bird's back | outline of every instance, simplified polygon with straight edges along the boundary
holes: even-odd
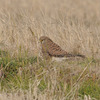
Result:
[[[58,57],[62,57],[66,55],[67,53],[67,52],[61,49],[61,47],[52,41],[51,40],[47,40],[47,42],[43,44],[46,48],[47,52],[50,56]]]

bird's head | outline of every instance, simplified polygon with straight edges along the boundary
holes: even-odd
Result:
[[[40,40],[41,43],[45,43],[43,42],[50,40],[48,41],[53,41],[51,39],[46,36],[41,36],[39,40]]]

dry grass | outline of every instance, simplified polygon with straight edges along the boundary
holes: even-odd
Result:
[[[3,1],[5,0],[1,0],[0,7],[0,40],[1,46],[0,46],[2,49],[5,48],[10,51],[13,55],[14,53],[18,53],[19,47],[21,46],[23,50],[28,50],[32,56],[33,55],[36,54],[37,50],[38,42],[37,42],[39,37],[43,35],[49,36],[51,38],[63,48],[69,52],[79,52],[86,55],[89,57],[93,56],[99,58],[100,52],[100,32],[99,28],[100,24],[100,17],[99,19],[100,13],[99,11],[100,7],[99,2],[98,0],[94,1],[86,0],[82,1],[78,0],[62,0],[64,1],[58,0],[53,0],[49,1],[45,0],[18,0],[9,0],[6,2]],[[33,32],[33,34],[32,35],[29,28],[31,28]],[[36,40],[37,44],[35,41]]]
[[[0,99],[1,100],[24,100],[26,97],[26,100],[64,100],[68,99],[75,100],[82,100],[80,99],[88,100],[86,99],[91,97],[84,95],[84,98],[80,98],[78,92],[78,91],[82,84],[85,80],[87,76],[90,77],[90,75],[94,81],[95,79],[95,72],[98,77],[100,80],[100,67],[99,60],[94,64],[90,60],[91,58],[98,59],[100,58],[100,5],[100,1],[98,0],[43,0],[11,0],[3,1],[5,0],[0,0],[0,49],[8,51],[12,57],[20,56],[24,56],[28,55],[28,57],[33,56],[39,56],[40,49],[39,42],[38,40],[40,36],[45,35],[49,37],[55,42],[60,45],[63,49],[69,52],[78,53],[86,55],[89,59],[85,63],[83,60],[83,63],[78,65],[77,63],[81,63],[81,61],[64,62],[56,63],[48,65],[49,67],[50,65],[49,71],[48,71],[44,68],[41,74],[44,73],[45,77],[43,75],[43,77],[48,83],[47,88],[45,91],[37,93],[39,83],[41,82],[41,79],[35,79],[33,83],[34,83],[32,87],[31,86],[27,92],[25,93],[21,90],[16,91],[14,95],[13,93],[7,95],[7,93],[5,92],[1,92]],[[69,68],[71,72],[69,73],[72,75],[76,75],[75,79],[77,79],[70,85],[72,86],[70,92],[69,90],[67,95],[66,93],[67,85],[68,85],[65,81],[64,76],[66,79],[70,78],[70,82],[72,78],[73,80],[73,76],[68,77],[68,68]],[[65,82],[66,83],[63,83],[64,87],[63,91],[59,86],[58,84],[58,88],[56,87],[59,81]],[[40,62],[38,60],[37,65],[30,65],[41,68]],[[34,87],[33,93],[30,89],[32,88]],[[66,74],[60,74],[60,71]],[[59,92],[57,92],[58,90],[57,89],[59,88]],[[20,96],[18,96],[19,94],[18,93],[20,92]],[[39,77],[37,75],[35,78]],[[47,64],[43,65],[47,66]],[[64,66],[64,68],[61,67]],[[37,74],[37,72],[34,73]],[[59,65],[62,64],[64,65]],[[100,82],[99,85],[100,87]]]

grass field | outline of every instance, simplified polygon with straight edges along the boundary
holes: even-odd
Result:
[[[100,100],[100,1],[98,0],[10,0],[4,1],[6,0],[0,0],[0,100]],[[54,61],[50,62],[41,59],[40,51],[40,47],[39,38],[43,35],[50,37],[53,41],[61,46],[65,50],[70,53],[79,53],[84,55],[87,57],[84,59],[80,59],[72,58],[74,59],[69,59],[59,62]]]

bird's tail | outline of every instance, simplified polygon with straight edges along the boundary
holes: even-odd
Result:
[[[71,54],[67,53],[66,56],[67,57],[80,57],[85,58],[85,56],[80,54]]]

